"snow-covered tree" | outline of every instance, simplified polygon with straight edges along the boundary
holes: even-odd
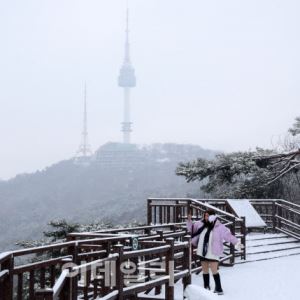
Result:
[[[278,180],[286,175],[297,174],[300,169],[300,149],[285,153],[281,153],[263,156],[257,157],[256,160],[257,165],[264,167],[268,167],[272,172],[272,176],[267,184],[269,184]]]
[[[295,122],[292,127],[292,128],[289,129],[289,132],[294,136],[299,135],[300,133],[300,116],[299,116],[295,118]]]
[[[264,166],[257,164],[257,157],[266,156],[273,154],[273,151],[258,149],[256,151],[242,152],[238,152],[227,154],[219,154],[212,160],[199,159],[195,161],[184,163],[180,163],[176,171],[177,175],[184,176],[188,182],[197,180],[202,181],[203,185],[201,187],[202,190],[214,197],[223,198],[227,198],[231,197],[236,198],[262,198],[277,197],[278,193],[281,189],[281,185],[277,182],[269,185],[267,183],[272,179],[272,172],[267,165]]]
[[[180,163],[176,171],[177,175],[184,176],[188,182],[198,180],[202,182],[201,189],[211,197],[227,198],[231,197],[236,198],[284,198],[291,201],[299,201],[300,185],[299,171],[300,169],[300,117],[297,117],[293,127],[289,129],[289,133],[280,147],[275,150],[265,150],[257,148],[256,151],[240,152],[216,155],[214,159],[209,160],[205,159],[200,159],[185,163]]]

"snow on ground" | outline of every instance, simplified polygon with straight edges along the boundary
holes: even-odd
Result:
[[[300,263],[300,254],[295,256],[243,264],[232,267],[221,267],[220,271],[222,286],[224,291],[224,295],[217,296],[213,292],[209,292],[203,289],[202,272],[198,275],[193,275],[192,284],[186,291],[189,300],[207,300],[211,299],[234,300],[296,300],[300,299],[300,291],[299,287],[300,281],[299,277]],[[183,300],[182,282],[175,284],[175,300]],[[214,290],[214,282],[211,275],[211,289]]]

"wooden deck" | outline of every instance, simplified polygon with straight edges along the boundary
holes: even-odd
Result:
[[[299,243],[300,239],[300,206],[283,200],[251,200],[252,204],[267,225],[267,228],[251,228],[251,234],[245,224],[245,218],[238,218],[224,199],[156,199],[152,198],[147,201],[148,212],[147,217],[147,226],[113,229],[94,232],[69,234],[66,242],[39,247],[18,250],[0,254],[0,300],[25,299],[85,299],[135,299],[146,300],[149,292],[153,290],[161,299],[174,300],[174,283],[182,279],[183,290],[191,281],[191,274],[201,272],[200,263],[190,242],[190,237],[186,231],[185,222],[190,211],[193,215],[193,219],[199,219],[205,210],[210,208],[215,210],[219,218],[241,241],[246,247],[241,251],[237,250],[232,246],[225,244],[224,256],[221,261],[221,265],[230,266],[236,263],[259,260],[259,257],[284,256],[284,252],[292,254],[300,253]],[[252,238],[256,233],[260,233],[256,238]]]

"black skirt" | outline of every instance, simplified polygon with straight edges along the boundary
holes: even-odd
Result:
[[[200,262],[204,261],[203,262],[205,261],[208,262],[219,262],[219,260],[213,259],[209,259],[205,257],[201,256],[197,256],[200,258]]]

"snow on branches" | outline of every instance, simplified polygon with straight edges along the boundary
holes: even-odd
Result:
[[[266,150],[258,148],[254,151],[229,153],[230,154],[217,154],[213,160],[200,159],[193,161],[179,164],[176,170],[176,174],[180,176],[184,176],[188,182],[197,180],[201,182],[201,189],[211,197],[230,198],[285,198],[291,201],[299,201],[300,185],[299,173],[300,165],[300,117],[296,117],[294,125],[290,129],[282,149],[272,150]]]
[[[257,165],[261,167],[269,168],[272,172],[272,177],[266,184],[270,184],[278,180],[282,177],[292,172],[296,173],[299,171],[300,167],[300,149],[297,149],[299,150],[289,152],[263,156],[259,156],[255,158]]]
[[[180,176],[184,176],[188,182],[198,180],[203,182],[201,189],[212,196],[224,198],[234,197],[235,198],[260,198],[267,197],[273,189],[273,186],[266,187],[265,184],[273,177],[268,168],[261,168],[256,162],[257,157],[270,155],[275,153],[268,150],[257,149],[256,151],[242,152],[238,152],[227,154],[219,154],[212,160],[199,159],[195,161],[184,163],[180,163],[175,173]]]
[[[294,136],[298,135],[299,133],[300,135],[300,116],[299,116],[295,118],[295,123],[294,123],[292,128],[289,129],[289,132]]]

